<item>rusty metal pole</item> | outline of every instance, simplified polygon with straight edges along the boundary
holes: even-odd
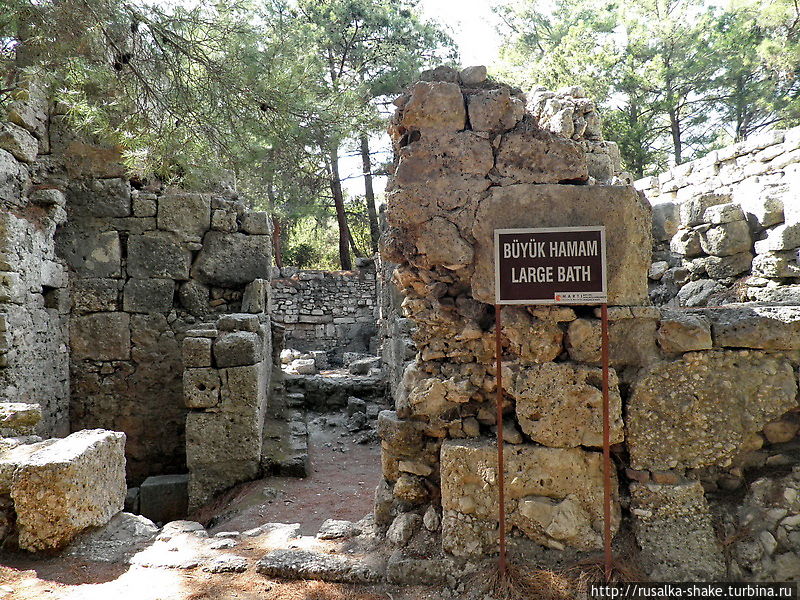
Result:
[[[505,494],[504,485],[505,481],[503,423],[502,361],[501,334],[501,305],[495,304],[496,325],[495,323],[496,334],[496,414],[498,469],[499,513],[499,570],[501,577],[505,578],[507,571],[506,555],[505,506]]]
[[[601,348],[602,360],[603,430],[604,519],[604,570],[606,583],[610,582],[612,566],[612,551],[611,544],[612,540],[611,527],[611,469],[610,446],[610,412],[609,389],[609,340],[608,307],[604,302],[601,308]]]

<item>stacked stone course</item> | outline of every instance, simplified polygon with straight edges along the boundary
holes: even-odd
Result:
[[[272,316],[274,321],[285,328],[284,347],[304,351],[319,350],[327,352],[333,361],[340,363],[344,352],[368,352],[375,349],[371,342],[377,331],[377,311],[376,275],[374,264],[370,262],[356,271],[327,272],[312,270],[297,270],[288,266],[272,278]]]

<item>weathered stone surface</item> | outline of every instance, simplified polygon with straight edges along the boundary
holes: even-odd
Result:
[[[130,334],[130,315],[120,312],[110,312],[106,313],[97,313],[84,316],[73,316],[70,322],[70,342],[73,359],[78,360],[86,359],[95,360],[128,360],[130,356],[131,341]]]
[[[418,252],[424,257],[425,265],[429,267],[440,265],[455,270],[465,267],[471,263],[473,258],[473,248],[460,235],[457,227],[449,221],[440,217],[435,217],[420,227],[416,244]]]
[[[754,246],[756,254],[764,254],[768,252],[790,250],[800,246],[800,223],[792,224],[781,224],[766,231],[766,238],[755,242]]]
[[[51,439],[43,441],[36,441],[32,443],[21,443],[4,447],[0,446],[0,496],[9,494],[12,488],[13,476],[17,468],[29,460],[30,456],[39,450],[55,443],[56,439]],[[6,441],[14,438],[5,438]],[[38,440],[41,438],[33,438]]]
[[[702,254],[702,249],[700,241],[700,235],[696,230],[679,229],[670,240],[670,250],[687,258],[698,256]]]
[[[184,367],[192,368],[212,366],[212,342],[211,338],[193,337],[188,336],[183,340],[182,347],[182,354]]]
[[[680,223],[679,210],[679,206],[672,202],[665,202],[653,205],[653,227],[652,231],[654,240],[659,241],[668,241],[677,233]]]
[[[240,331],[223,334],[216,339],[213,346],[214,356],[217,367],[232,367],[256,364],[262,359],[262,348],[261,339],[258,334],[252,332]]]
[[[16,435],[31,435],[35,426],[41,421],[42,415],[42,408],[37,404],[0,402],[0,436],[9,435],[9,431]]]
[[[402,122],[403,126],[408,129],[444,131],[458,131],[464,129],[466,120],[466,112],[463,98],[459,86],[453,83],[437,82],[419,82],[413,86],[410,92],[410,98],[403,109]]]
[[[327,519],[321,525],[316,537],[320,539],[343,539],[353,537],[361,533],[361,528],[356,524],[350,521],[343,520]]]
[[[710,256],[698,258],[694,262],[713,279],[722,279],[735,276],[750,270],[753,256],[749,251],[725,256]]]
[[[119,277],[121,273],[121,259],[122,255],[119,234],[115,231],[103,232],[79,231],[68,227],[56,236],[56,246],[59,256],[82,277],[97,278]]]
[[[651,236],[650,211],[634,188],[617,186],[516,185],[492,188],[488,197],[482,201],[475,218],[473,233],[475,240],[475,270],[471,280],[473,298],[488,304],[494,304],[494,229],[505,228],[606,225],[608,271],[608,304],[633,305],[647,303],[647,274],[650,263]]]
[[[21,127],[15,124],[7,122],[0,122],[0,149],[8,151],[17,159],[23,162],[30,163],[35,162],[38,152],[38,142],[31,134]]]
[[[730,197],[725,195],[710,194],[706,194],[688,199],[680,205],[680,220],[682,228],[693,227],[703,223],[706,210],[712,206],[730,203]]]
[[[387,541],[395,545],[401,547],[407,545],[416,531],[422,524],[422,517],[414,513],[400,513],[394,520],[387,531],[386,536]]]
[[[727,203],[711,206],[705,210],[703,216],[703,221],[714,225],[728,223],[736,221],[745,221],[745,216],[740,206],[733,203]]]
[[[657,337],[659,346],[667,353],[681,353],[699,350],[711,349],[713,345],[710,322],[704,315],[683,311],[663,310]]]
[[[535,441],[549,447],[566,448],[579,446],[602,447],[603,430],[602,421],[602,378],[600,369],[577,364],[548,362],[543,364],[516,369],[512,367],[512,379],[508,391],[515,398],[517,418],[523,431]],[[623,441],[623,425],[621,415],[621,401],[616,373],[612,368],[609,373],[609,380],[611,427],[611,444]]]
[[[104,311],[111,312],[115,311],[119,308],[118,303],[119,293],[122,288],[122,281],[117,279],[95,278],[75,279],[71,282],[73,306],[75,312],[100,312]]]
[[[125,434],[101,430],[87,430],[75,433],[34,453],[14,471],[11,493],[17,515],[20,547],[32,551],[60,548],[67,544],[79,533],[88,527],[105,525],[116,513],[122,510],[126,493],[124,448]]]
[[[79,214],[95,217],[128,217],[131,213],[131,200],[130,185],[127,180],[118,176],[107,179],[85,179],[74,180],[70,182],[67,192],[70,210]]]
[[[508,527],[515,526],[536,542],[558,548],[569,546],[581,549],[594,549],[602,547],[602,454],[578,449],[557,449],[526,445],[506,446]],[[447,440],[442,444],[441,463],[443,522],[443,547],[452,554],[463,555],[492,551],[496,540],[497,515],[496,448],[492,441]],[[615,498],[612,505],[612,530],[616,530],[621,515]],[[477,520],[475,528],[454,526],[454,521],[463,518]],[[486,535],[486,525],[493,523],[494,535]]]
[[[509,88],[503,87],[497,89],[485,90],[467,95],[467,101],[468,113],[471,127],[473,131],[497,132],[511,130],[522,119],[525,107],[523,101],[511,96]]]
[[[630,484],[636,541],[641,550],[641,560],[651,581],[719,581],[726,576],[725,563],[721,545],[715,534],[709,509],[700,482],[694,481],[675,485],[666,485],[634,483]]]
[[[524,123],[516,129],[502,136],[496,159],[496,168],[501,175],[516,183],[528,184],[533,183],[556,183],[575,180],[580,181],[588,179],[588,170],[585,153],[580,146],[571,140],[560,138],[529,123]]]
[[[208,408],[218,405],[220,398],[220,385],[219,370],[211,368],[191,368],[184,371],[183,380],[183,397],[184,403],[187,408]]]
[[[140,235],[131,235],[128,239],[127,267],[129,276],[139,278],[162,278],[182,280],[188,280],[191,260],[191,252],[182,246],[179,239],[173,234],[162,232],[153,232]]]
[[[207,284],[227,287],[243,285],[257,279],[268,279],[271,271],[271,241],[269,236],[253,236],[237,233],[229,234],[210,230],[204,237],[203,248],[195,261],[192,271],[192,276]]]
[[[715,344],[720,347],[761,349],[770,350],[793,350],[800,349],[800,307],[788,306],[754,306],[742,305],[709,312],[712,320]]]
[[[657,364],[647,369],[635,383],[628,405],[626,436],[633,468],[664,470],[676,468],[694,468],[713,465],[727,466],[749,436],[796,404],[797,385],[791,364],[786,360],[756,351],[715,351],[702,353],[688,353],[674,362]]]
[[[247,285],[243,294],[241,311],[245,313],[250,313],[257,314],[269,311],[269,301],[271,289],[270,282],[264,279],[256,279]]]
[[[261,211],[256,212],[248,212],[243,215],[242,218],[241,228],[243,232],[255,235],[270,235],[272,232],[272,223],[269,213]]]
[[[364,560],[348,556],[327,554],[303,550],[280,549],[271,551],[256,563],[256,571],[264,576],[291,579],[302,579],[321,580],[331,582],[358,583],[374,583],[383,580],[383,573],[379,566]]]
[[[690,307],[702,306],[708,303],[709,299],[715,294],[722,292],[725,288],[716,281],[708,279],[700,279],[695,281],[691,281],[684,285],[680,290],[677,297],[680,305]]]
[[[185,518],[188,511],[188,474],[171,474],[148,477],[140,486],[140,514],[153,521],[160,523],[166,523]]]
[[[755,224],[762,229],[782,222],[784,217],[784,207],[783,200],[775,195],[763,191],[760,193],[747,193],[733,196],[741,206],[748,220]]]
[[[210,227],[210,198],[202,194],[180,193],[170,193],[162,196],[159,200],[157,219],[159,229],[175,232],[185,237],[194,238],[200,238]]]
[[[139,313],[168,312],[172,309],[175,292],[175,282],[170,279],[138,279],[130,278],[125,285],[123,292],[123,309],[128,312]]]
[[[753,275],[764,277],[772,277],[776,278],[791,277],[800,277],[800,264],[798,264],[798,258],[797,251],[784,251],[782,252],[770,252],[758,255],[753,259],[752,266]]]
[[[119,512],[106,525],[98,529],[91,529],[79,535],[64,551],[63,555],[86,561],[106,563],[122,563],[141,550],[156,537],[159,529],[152,521],[140,515],[136,515],[125,512]]]
[[[476,85],[481,83],[487,79],[487,68],[481,65],[479,66],[470,66],[463,69],[459,72],[459,80],[464,85]]]
[[[714,226],[701,234],[700,239],[702,250],[708,254],[719,256],[727,256],[739,253],[746,253],[750,251],[752,243],[750,235],[749,227],[745,221],[734,221]]]
[[[609,360],[612,367],[619,368],[630,365],[639,366],[649,364],[659,359],[660,355],[656,343],[656,320],[647,318],[624,319],[612,320],[609,324]],[[581,318],[571,322],[567,330],[566,348],[572,360],[599,365],[601,361],[601,320]]]

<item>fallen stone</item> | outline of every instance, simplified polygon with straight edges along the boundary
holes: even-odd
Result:
[[[148,477],[140,486],[140,511],[142,515],[155,522],[165,523],[184,518],[188,511],[188,475],[183,473],[178,475],[165,475]]]
[[[256,571],[266,577],[299,580],[307,579],[346,583],[375,583],[383,580],[384,575],[380,566],[355,557],[325,554],[303,550],[281,549],[271,551],[256,563]]]
[[[371,357],[368,358],[356,360],[350,363],[348,370],[355,375],[365,375],[369,373],[372,368],[380,368],[381,365],[381,361],[380,357]]]
[[[31,435],[35,427],[40,421],[42,417],[42,408],[37,404],[0,402],[0,436],[4,437],[14,435]]]
[[[97,529],[91,529],[79,535],[65,550],[63,555],[93,562],[118,563],[125,562],[142,549],[155,538],[159,530],[153,522],[142,516],[121,512],[114,516],[107,525]]]
[[[414,513],[400,513],[393,521],[386,533],[386,538],[389,543],[402,547],[408,544],[414,534],[422,524],[422,517]]]
[[[322,523],[316,537],[319,539],[331,540],[332,539],[341,539],[354,537],[360,534],[361,530],[357,525],[350,521],[342,520],[328,519]]]
[[[459,78],[462,84],[468,86],[477,85],[485,81],[487,77],[487,68],[484,66],[472,66],[462,69],[459,73]]]
[[[248,561],[244,558],[234,555],[224,554],[213,559],[204,566],[201,570],[211,573],[241,573],[247,570],[248,566]]]

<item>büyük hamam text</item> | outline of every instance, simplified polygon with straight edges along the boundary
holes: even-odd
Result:
[[[537,259],[583,257],[598,256],[600,250],[598,240],[554,241],[538,241],[534,238],[526,241],[520,241],[516,239],[502,244],[503,259]],[[592,268],[588,265],[577,265],[573,266],[537,266],[511,267],[511,283],[554,283],[583,282],[592,280]]]

